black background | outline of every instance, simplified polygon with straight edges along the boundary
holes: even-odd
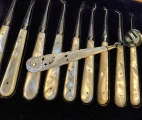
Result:
[[[99,55],[96,55],[95,60],[95,86],[94,99],[90,105],[86,105],[81,102],[80,95],[80,91],[82,76],[84,60],[79,61],[79,68],[78,83],[77,96],[74,102],[68,104],[63,98],[63,89],[65,77],[66,70],[67,66],[63,66],[61,69],[61,74],[58,94],[55,100],[51,101],[46,101],[43,96],[43,91],[44,77],[46,72],[43,72],[42,76],[41,81],[39,92],[37,96],[34,100],[28,101],[23,97],[23,88],[25,80],[26,72],[25,63],[27,59],[31,57],[34,46],[39,28],[45,8],[47,0],[36,0],[36,3],[33,12],[31,23],[29,29],[29,34],[21,68],[20,74],[15,93],[11,97],[7,98],[0,98],[0,120],[25,120],[29,119],[64,120],[124,120],[142,120],[142,108],[133,108],[130,103],[129,94],[129,48],[125,48],[126,75],[127,79],[127,103],[126,107],[122,108],[117,107],[114,103],[114,88],[115,68],[116,50],[110,51],[109,59],[110,63],[110,72],[109,76],[110,82],[110,100],[108,105],[104,107],[97,104],[96,97],[96,93],[99,63]],[[130,29],[130,19],[129,12],[132,12],[135,16],[135,28],[142,32],[142,4],[128,0],[86,0],[86,6],[82,15],[82,22],[81,41],[80,48],[85,48],[87,39],[88,29],[90,19],[91,9],[96,2],[98,8],[95,15],[95,23],[94,27],[95,33],[95,42],[96,46],[100,46],[101,44],[103,28],[103,23],[104,15],[103,6],[107,7],[109,11],[109,16],[108,20],[109,28],[109,44],[114,44],[117,40],[118,15],[113,10],[117,9],[121,11],[123,15],[123,22],[124,34]],[[27,9],[30,2],[30,0],[18,0],[16,6],[9,36],[7,42],[5,53],[1,70],[0,77],[1,81],[10,55],[18,34],[20,28]],[[66,0],[67,4],[67,8],[65,26],[63,47],[63,51],[67,51],[70,50],[74,31],[78,10],[81,4],[82,0]],[[45,47],[45,54],[51,53],[52,48],[60,16],[61,10],[62,5],[59,0],[51,0],[51,6],[47,28],[47,35]],[[11,3],[11,0],[0,0],[0,24],[2,25],[3,21]],[[138,49],[139,68],[140,76],[140,82],[142,79],[142,73],[141,75],[142,67],[141,57],[142,51],[142,45]]]

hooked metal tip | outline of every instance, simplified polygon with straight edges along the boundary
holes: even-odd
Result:
[[[4,24],[5,25],[9,26],[11,22],[12,19],[15,6],[17,0],[13,0],[13,2],[12,2],[8,13],[5,19]]]
[[[84,10],[86,2],[84,0],[81,5],[79,10],[80,12]]]
[[[59,0],[64,4],[65,4],[67,3],[63,0]]]
[[[119,14],[120,16],[121,14],[121,12],[119,10],[115,9],[115,12]]]
[[[88,37],[89,40],[93,40],[94,36],[94,11],[95,11],[97,7],[95,3],[92,9],[91,15],[90,24],[89,30]]]
[[[115,12],[119,15],[119,19],[118,30],[118,42],[122,43],[123,42],[122,31],[122,15],[120,11],[116,9]]]
[[[73,36],[78,37],[79,37],[80,33],[80,26],[81,18],[81,14],[85,7],[86,2],[84,1],[83,1],[80,7],[77,20],[75,31],[75,35]]]
[[[102,8],[107,12],[108,12],[108,9],[105,7]]]
[[[22,29],[27,29],[27,28],[29,24],[31,14],[33,7],[35,3],[35,0],[32,0],[30,4],[25,17],[23,22]]]
[[[45,32],[47,20],[47,16],[49,15],[47,15],[49,10],[49,6],[51,2],[51,0],[48,0],[46,7],[46,9],[43,17],[43,21],[42,21],[40,30],[41,32]]]
[[[57,34],[63,35],[61,34],[63,34],[64,24],[64,20],[66,8],[66,2],[64,0],[60,0],[62,3],[63,4],[63,8],[60,21],[59,22],[59,26],[57,30]]]

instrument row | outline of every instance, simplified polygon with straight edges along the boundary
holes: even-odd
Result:
[[[105,13],[104,24],[103,39],[101,47],[95,47],[94,40],[94,15],[97,8],[96,3],[94,6],[91,13],[90,18],[90,23],[88,35],[87,45],[87,49],[79,50],[81,25],[81,15],[83,11],[85,6],[85,2],[83,1],[79,9],[75,30],[75,32],[72,44],[72,48],[70,52],[62,53],[62,47],[64,28],[65,17],[66,7],[66,3],[64,0],[60,0],[63,5],[61,16],[54,43],[52,53],[50,56],[50,58],[43,56],[44,45],[45,41],[45,33],[47,21],[47,17],[49,13],[49,7],[51,2],[52,1],[48,0],[43,18],[33,52],[32,58],[38,58],[38,59],[33,59],[33,62],[30,58],[27,62],[27,71],[23,93],[24,99],[31,100],[35,98],[38,92],[41,74],[41,71],[48,69],[45,79],[44,92],[44,98],[47,100],[52,100],[56,97],[58,90],[60,71],[60,66],[64,64],[68,64],[65,80],[63,95],[65,100],[70,102],[74,100],[76,96],[77,87],[78,65],[78,60],[81,58],[85,58],[84,68],[82,80],[81,95],[81,99],[85,104],[89,103],[93,100],[94,90],[94,54],[100,54],[100,61],[98,82],[97,95],[97,100],[99,104],[103,106],[108,104],[109,99],[108,66],[108,50],[115,48],[117,49],[116,64],[115,89],[115,104],[119,107],[124,107],[126,104],[126,82],[125,75],[124,52],[124,41],[125,39],[125,45],[130,46],[130,100],[132,105],[136,107],[140,105],[140,91],[138,70],[137,55],[137,51],[136,47],[141,44],[141,36],[140,32],[134,29],[131,23],[131,29],[126,35],[124,40],[122,35],[122,15],[117,9],[115,14],[118,14],[119,21],[118,32],[118,42],[111,46],[108,46],[108,26],[107,22],[108,16],[108,12],[107,8],[104,8]],[[35,0],[32,0],[30,4],[18,36],[13,50],[11,55],[3,78],[1,82],[0,89],[0,95],[3,97],[8,97],[12,95],[15,89],[20,69],[23,52],[28,31],[27,28],[28,28],[32,10],[35,2]],[[2,63],[2,59],[4,54],[5,44],[7,39],[12,18],[16,1],[17,0],[13,0],[11,7],[7,16],[1,28],[0,33],[0,63]],[[133,20],[133,16],[131,14],[131,21]],[[39,59],[43,63],[38,62]]]

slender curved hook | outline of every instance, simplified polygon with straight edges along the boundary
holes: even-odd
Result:
[[[95,3],[94,6],[92,9],[91,15],[90,24],[88,36],[88,39],[91,40],[94,38],[94,11],[96,10],[97,6]]]
[[[80,29],[81,17],[82,11],[83,11],[85,7],[85,3],[87,2],[83,1],[80,7],[79,11],[76,25],[75,34],[74,36],[77,37],[81,36],[80,35]]]
[[[105,12],[104,25],[103,40],[103,41],[107,41],[108,35],[108,21],[107,23],[108,19],[107,21],[108,17],[108,10],[105,6],[104,8]]]
[[[59,23],[59,26],[57,30],[57,33],[62,35],[63,34],[64,24],[64,20],[66,8],[66,2],[64,0],[60,0],[63,5],[63,8],[61,16]]]
[[[122,15],[120,11],[116,10],[114,11],[118,14],[119,18],[118,31],[118,42],[123,42],[122,29]]]

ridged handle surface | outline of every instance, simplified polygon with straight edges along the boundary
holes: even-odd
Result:
[[[34,73],[28,72],[27,73],[25,81],[24,89],[23,94],[26,99],[30,100],[36,97],[36,96],[38,92],[40,80],[41,72]],[[31,56],[35,57],[43,55],[44,49],[45,37],[45,33],[41,33],[41,31],[38,35],[38,37],[35,45],[33,55]]]
[[[57,68],[52,68],[48,70],[45,80],[44,91],[44,96],[46,100],[51,100],[55,98],[57,94],[58,86],[59,82],[60,68],[61,67],[55,67]],[[62,45],[63,37],[62,35],[56,35],[56,36],[53,48],[52,53],[60,53],[62,49]]]
[[[115,84],[115,104],[120,107],[124,107],[126,104],[126,84],[125,75],[125,71],[124,56],[124,49],[122,45],[120,46],[118,46],[117,51],[116,67],[116,71]]]
[[[23,52],[26,38],[27,34],[27,30],[25,30],[21,29],[17,39],[16,42],[16,43],[12,52],[12,54],[9,61],[7,68],[2,81],[0,89],[0,94],[4,97],[10,96],[14,91],[15,89],[16,83],[18,78],[19,70],[21,62]]]
[[[74,62],[72,62],[68,64],[68,66],[66,76],[64,88],[63,95],[65,100],[68,101],[73,101],[75,99],[77,88],[77,82],[78,68],[78,61]],[[72,47],[72,51],[74,50],[78,50],[79,48],[79,39],[78,37],[74,37]]]
[[[94,93],[94,56],[93,55],[86,58],[85,59],[85,63],[84,67],[83,76],[81,90],[81,100],[85,103],[90,103],[92,101]],[[88,40],[87,48],[94,48],[94,41],[92,40]]]
[[[130,101],[133,106],[138,106],[140,103],[140,93],[139,78],[138,69],[137,56],[137,52],[136,47],[131,47],[130,50]]]
[[[1,27],[0,34],[0,64],[1,66],[3,56],[6,43],[7,38],[8,36],[9,30],[9,26],[2,25],[4,26]]]
[[[100,62],[99,75],[98,84],[97,99],[99,104],[102,105],[106,105],[108,103],[109,97],[108,78],[108,51],[104,51],[106,52],[101,53],[100,58]],[[106,42],[102,42],[102,46],[108,46],[108,43]]]

